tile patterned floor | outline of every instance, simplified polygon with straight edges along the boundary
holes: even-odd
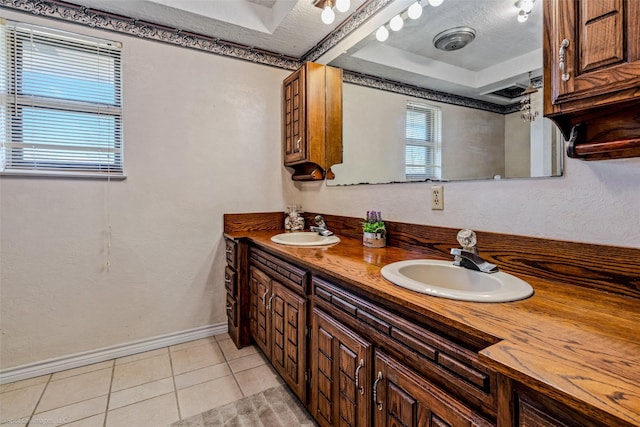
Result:
[[[253,346],[238,350],[227,335],[220,335],[52,374],[0,386],[0,427],[68,426],[73,427],[161,427],[281,384],[281,380],[260,352]]]

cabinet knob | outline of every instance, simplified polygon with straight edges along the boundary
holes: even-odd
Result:
[[[301,137],[299,138],[298,139],[295,144],[296,146],[296,151],[299,151],[300,150],[301,142]]]
[[[365,360],[361,359],[359,364],[355,372],[355,384],[359,391],[361,395],[364,395],[364,389],[363,387],[359,385],[359,372],[362,367],[364,367],[364,361]]]
[[[272,304],[271,304],[273,299],[275,295],[275,294],[272,293],[271,297],[269,299],[267,306],[267,310],[272,311],[271,308],[272,310]]]
[[[382,411],[383,407],[383,403],[382,402],[378,402],[377,393],[377,388],[378,384],[383,378],[382,372],[380,370],[376,379],[373,386],[373,399],[379,411]]]
[[[570,79],[570,75],[566,71],[565,54],[570,43],[568,39],[563,39],[560,46],[559,53],[559,68],[562,74],[561,75],[562,81],[567,81]]]
[[[267,306],[266,300],[266,296],[269,292],[269,290],[266,290],[261,299],[262,299],[263,305]]]

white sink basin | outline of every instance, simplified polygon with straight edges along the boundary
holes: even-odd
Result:
[[[514,276],[504,272],[488,274],[453,265],[452,261],[445,261],[420,259],[396,262],[382,267],[381,272],[384,278],[399,286],[418,292],[440,297],[458,300],[480,302],[505,302],[518,300],[526,298],[533,294],[533,289],[528,283]]]
[[[289,233],[283,233],[271,237],[272,241],[279,244],[294,246],[307,246],[330,245],[340,242],[340,239],[336,235],[328,236],[322,236],[315,232],[293,232]]]

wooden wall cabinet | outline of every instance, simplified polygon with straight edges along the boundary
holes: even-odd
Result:
[[[307,330],[307,304],[306,293],[308,277],[307,272],[278,259],[260,250],[252,248],[250,252],[249,280],[250,296],[249,320],[251,333],[256,343],[270,360],[273,366],[302,402],[306,402]]]
[[[544,0],[544,114],[557,124],[569,142],[567,153],[569,157],[591,160],[640,156],[640,3],[636,0]]]
[[[284,165],[293,168],[294,172],[292,178],[296,180],[319,180],[332,178],[331,166],[342,162],[342,70],[337,68],[311,62],[307,62],[299,69],[284,80],[283,85],[283,129]]]

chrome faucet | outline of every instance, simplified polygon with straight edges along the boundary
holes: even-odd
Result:
[[[327,229],[326,224],[323,217],[320,215],[316,215],[314,219],[316,226],[310,226],[310,230],[313,232],[316,232],[321,235],[327,237],[333,235],[334,233]]]
[[[499,271],[498,267],[494,264],[490,263],[479,256],[476,246],[477,242],[476,234],[472,230],[466,229],[458,231],[457,240],[463,248],[452,248],[449,252],[455,256],[454,261],[454,265],[486,273],[494,273]]]

